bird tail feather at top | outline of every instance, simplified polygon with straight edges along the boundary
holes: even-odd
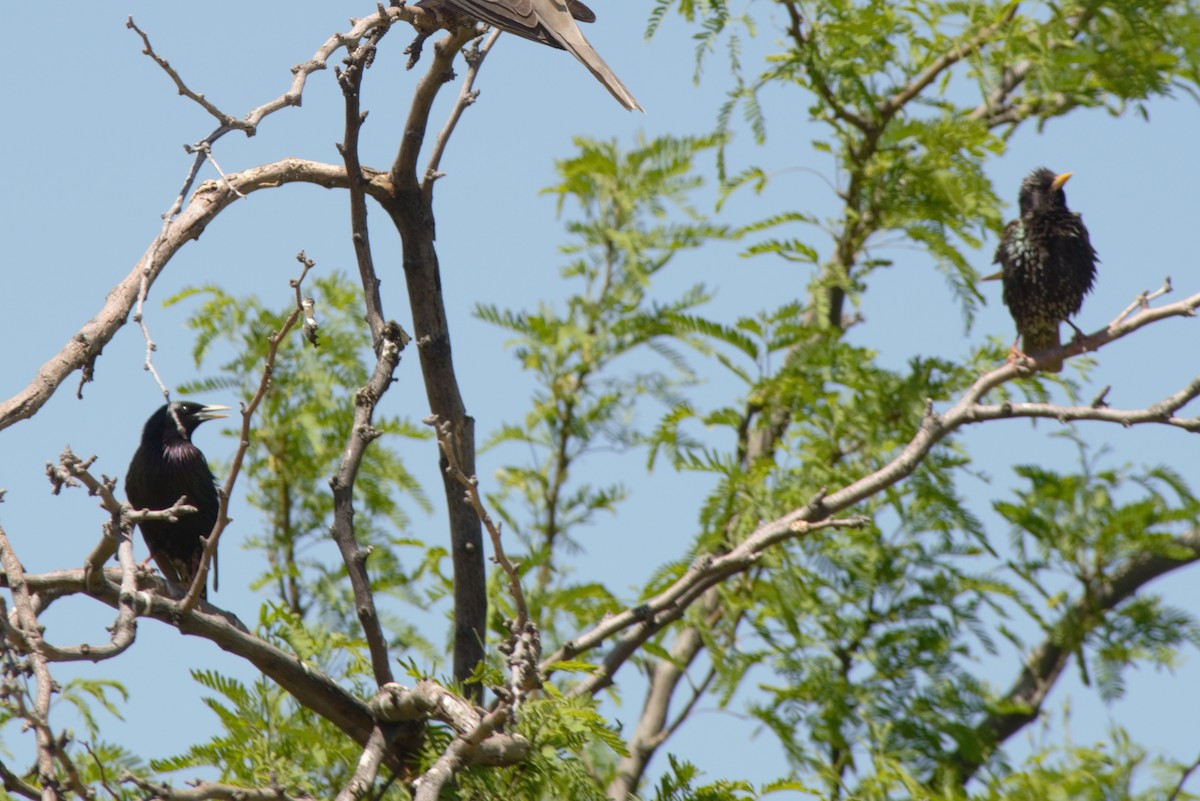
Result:
[[[644,112],[644,108],[640,105],[630,91],[608,66],[599,54],[587,41],[576,27],[574,32],[579,41],[563,40],[564,48],[577,58],[608,90],[623,107],[631,111],[636,110]]]
[[[441,0],[448,6],[507,32],[569,52],[585,65],[625,109],[645,111],[632,94],[584,37],[575,20],[592,21],[596,17],[585,5],[571,0]]]
[[[1035,357],[1046,351],[1061,347],[1061,340],[1057,324],[1051,329],[1040,330],[1026,333],[1022,341],[1022,349],[1026,356]],[[1057,373],[1063,370],[1064,364],[1063,359],[1059,358],[1045,364],[1041,369],[1046,372]]]

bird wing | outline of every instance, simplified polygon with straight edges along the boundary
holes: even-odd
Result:
[[[474,17],[507,32],[560,49],[565,49],[581,61],[624,107],[630,110],[644,110],[630,92],[585,38],[575,22],[572,11],[586,12],[594,19],[589,9],[575,0],[445,0],[446,4],[469,16]]]

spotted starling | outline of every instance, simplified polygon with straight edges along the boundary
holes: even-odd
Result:
[[[215,479],[203,454],[191,441],[192,432],[204,421],[227,417],[219,413],[229,407],[183,401],[162,406],[146,421],[140,444],[131,461],[126,478],[126,491],[130,504],[139,510],[160,510],[169,508],[185,496],[188,504],[198,509],[196,513],[180,515],[177,521],[143,521],[138,524],[151,555],[165,578],[186,593],[200,567],[205,539],[212,532],[218,516],[219,500]],[[214,554],[213,565],[215,590],[216,558]],[[206,586],[200,596],[207,598]]]
[[[1019,195],[1020,217],[1007,224],[993,259],[1003,270],[987,278],[1002,278],[1004,300],[1016,324],[1021,350],[1013,343],[1013,356],[1038,354],[1061,345],[1059,324],[1078,312],[1095,279],[1097,256],[1081,217],[1067,208],[1063,186],[1073,173],[1056,174],[1040,167],[1023,180]],[[1045,365],[1043,370],[1060,373],[1064,361],[1058,359]]]
[[[448,7],[460,13],[521,37],[570,52],[603,84],[622,106],[629,110],[644,110],[630,92],[589,43],[580,30],[575,20],[592,23],[596,15],[579,0],[437,0],[437,5]]]

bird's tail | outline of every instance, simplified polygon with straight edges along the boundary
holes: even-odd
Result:
[[[599,54],[590,44],[576,26],[572,23],[573,30],[556,31],[560,34],[557,38],[561,45],[587,67],[592,74],[603,84],[619,103],[628,110],[645,111],[630,91],[609,67]]]
[[[1026,332],[1023,337],[1022,348],[1026,356],[1035,357],[1046,351],[1061,347],[1061,343],[1058,324],[1053,327]],[[1041,367],[1042,371],[1057,373],[1062,371],[1064,364],[1062,358],[1057,358]]]

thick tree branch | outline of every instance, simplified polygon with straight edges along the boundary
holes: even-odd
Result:
[[[327,719],[357,742],[365,746],[373,726],[373,720],[365,704],[315,667],[250,633],[235,616],[209,605],[199,607],[186,617],[179,617],[179,605],[168,598],[162,590],[164,581],[145,573],[138,573],[139,589],[152,591],[139,593],[141,615],[177,628],[184,634],[209,640],[225,651],[248,661],[306,706]],[[43,609],[54,600],[76,594],[88,594],[116,609],[120,600],[118,586],[120,571],[109,567],[100,586],[89,591],[85,583],[85,569],[63,570],[25,576],[29,592],[39,597]]]
[[[4,762],[0,759],[0,780],[4,789],[9,792],[34,801],[40,798],[40,793],[38,789],[27,783],[11,771]]]
[[[628,741],[629,754],[620,761],[616,774],[606,791],[610,799],[625,799],[636,791],[652,756],[669,735],[667,723],[671,699],[690,665],[704,648],[703,638],[697,626],[686,626],[677,634],[670,651],[670,659],[659,659],[650,667],[647,695],[635,729]]]
[[[381,201],[402,238],[404,270],[423,377],[431,413],[450,426],[457,451],[456,458],[464,474],[475,475],[474,419],[467,415],[454,367],[441,276],[434,240],[435,228],[431,192],[427,189],[433,178],[426,176],[423,183],[416,171],[420,147],[426,132],[430,108],[437,92],[451,76],[454,56],[475,34],[470,30],[457,30],[437,43],[429,69],[418,83],[402,140],[390,174],[395,196]],[[473,508],[460,502],[459,482],[446,473],[446,459],[439,458],[448,512],[454,580],[454,677],[464,683],[484,656],[487,602],[481,523]],[[471,691],[481,698],[481,687]]]
[[[196,786],[188,788],[177,788],[170,785],[151,781],[127,772],[121,779],[121,783],[133,785],[153,799],[164,801],[309,801],[310,796],[289,794],[281,788],[274,787],[252,788],[221,783],[199,782]]]
[[[382,726],[377,725],[373,730],[350,780],[337,796],[336,801],[356,801],[369,793],[384,759],[388,746],[388,738]]]
[[[392,181],[401,192],[408,191],[423,180],[431,180],[426,176],[418,176],[417,163],[421,147],[424,142],[432,104],[441,88],[454,77],[453,61],[458,52],[477,35],[472,29],[456,29],[434,44],[434,57],[428,69],[417,83],[398,151],[391,169]],[[426,200],[428,205],[431,201],[431,197],[427,195]]]
[[[206,182],[199,187],[184,210],[167,227],[165,234],[154,241],[127,276],[109,291],[99,312],[75,334],[63,349],[42,366],[27,387],[0,404],[0,430],[33,416],[74,371],[89,368],[102,350],[125,323],[138,298],[143,280],[153,283],[177,251],[189,241],[197,239],[221,211],[239,198],[234,186],[244,195],[260,190],[295,182],[306,182],[329,188],[346,188],[345,169],[331,165],[294,159],[286,159],[229,176],[229,182]],[[371,172],[368,192],[374,196],[387,196],[386,178],[378,172]]]
[[[493,734],[508,719],[508,707],[502,704],[493,711],[488,713],[472,731],[455,738],[431,768],[414,782],[415,793],[414,797],[415,801],[438,801],[441,791],[453,776],[472,763],[472,758],[479,745]]]
[[[373,713],[380,721],[391,723],[417,720],[436,719],[450,726],[458,735],[465,736],[476,730],[482,723],[481,711],[468,700],[457,695],[433,681],[423,679],[411,689],[395,683],[383,686],[369,705]],[[529,741],[521,735],[497,732],[477,744],[472,763],[496,767],[514,765],[525,759],[531,746]]]

